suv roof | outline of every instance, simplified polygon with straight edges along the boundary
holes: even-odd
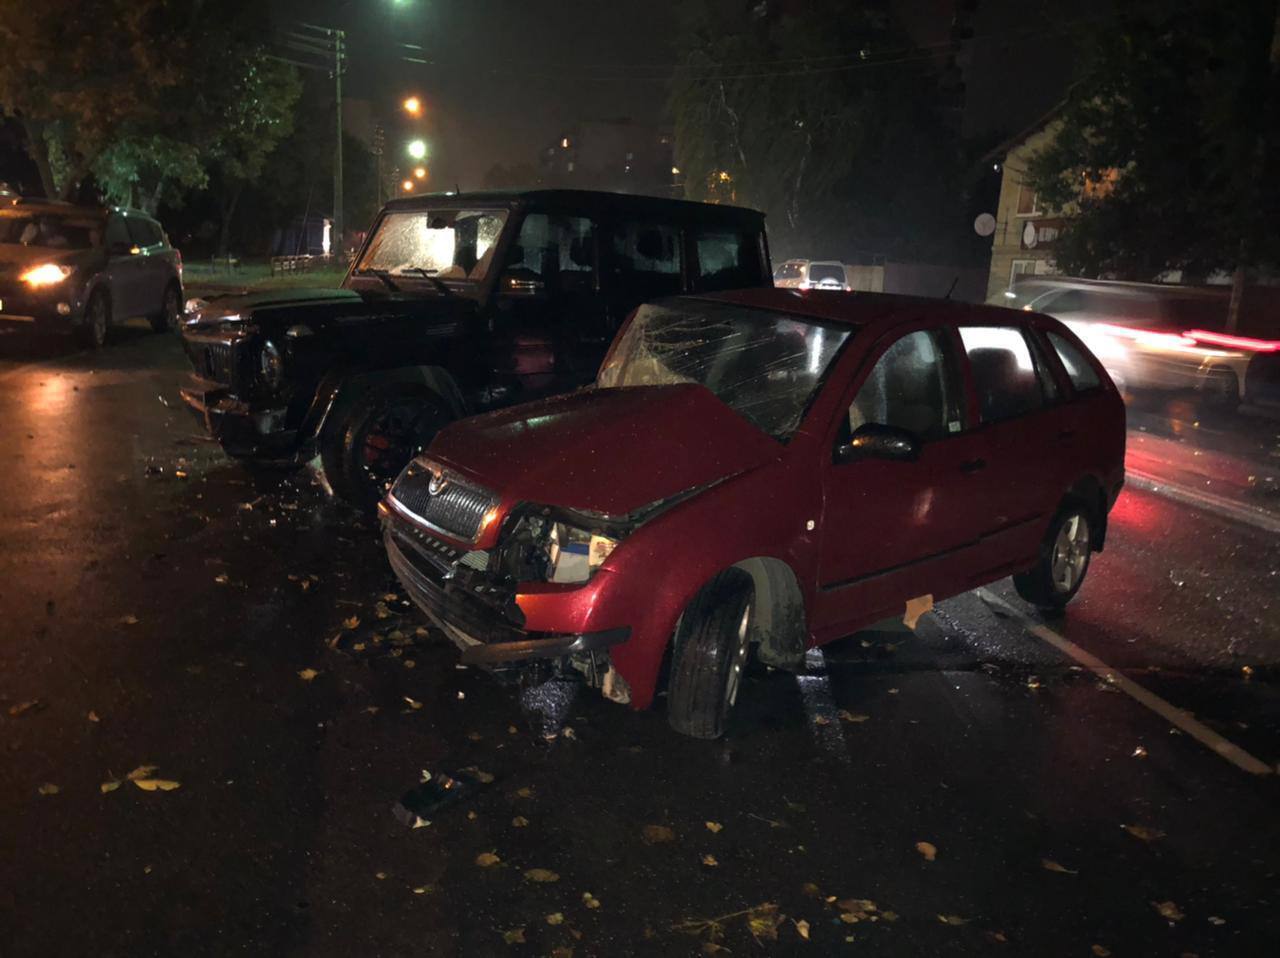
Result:
[[[506,190],[432,193],[391,199],[386,204],[387,210],[415,210],[437,205],[442,199],[459,203],[502,206],[520,205],[532,209],[553,209],[571,206],[577,209],[618,212],[634,215],[657,215],[704,218],[760,224],[764,217],[764,213],[748,208],[660,197],[599,191],[560,189],[540,189],[536,190]]]

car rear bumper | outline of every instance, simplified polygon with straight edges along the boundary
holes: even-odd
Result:
[[[539,632],[525,629],[525,618],[513,589],[495,585],[488,576],[458,564],[463,552],[412,528],[408,523],[383,509],[384,544],[393,570],[413,603],[431,620],[444,631],[461,650],[463,663],[487,666],[504,666],[604,650],[630,639],[630,627],[593,631]]]
[[[193,375],[179,392],[184,403],[209,434],[220,443],[225,451],[233,457],[278,462],[303,462],[310,458],[306,444],[299,444],[297,429],[283,428],[287,407],[255,409],[247,403],[232,396],[227,386]]]

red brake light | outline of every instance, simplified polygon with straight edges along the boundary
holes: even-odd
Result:
[[[1256,352],[1275,352],[1280,351],[1280,341],[1260,339],[1202,330],[1190,330],[1185,334],[1190,338],[1199,342],[1234,349]]]

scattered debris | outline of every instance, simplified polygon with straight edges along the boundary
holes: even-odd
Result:
[[[312,668],[308,668],[298,671],[297,676],[305,682],[310,682],[320,674],[318,671]]]
[[[916,842],[915,848],[919,854],[923,856],[926,861],[931,862],[936,859],[937,851],[936,846],[931,843],[924,841]]]
[[[551,883],[558,882],[560,878],[559,874],[551,870],[540,868],[531,868],[524,871],[524,879],[539,883]]]
[[[650,824],[645,826],[642,830],[642,837],[645,843],[650,845],[674,842],[676,837],[674,831],[667,826]]]
[[[10,717],[19,717],[29,712],[37,712],[43,710],[46,706],[42,699],[35,699],[22,702],[10,707],[8,713]]]
[[[1134,837],[1147,842],[1155,841],[1165,837],[1165,833],[1157,829],[1145,826],[1125,824],[1121,826],[1123,830]]]
[[[1077,870],[1068,869],[1059,863],[1051,859],[1041,858],[1041,866],[1046,870],[1057,873],[1073,875],[1080,874]]]
[[[907,600],[902,623],[909,629],[914,630],[921,616],[933,609],[933,598],[931,594],[927,594]]]
[[[430,824],[429,816],[440,809],[457,801],[472,788],[492,782],[493,776],[486,776],[487,781],[476,776],[471,769],[463,769],[454,776],[423,770],[420,783],[403,794],[392,810],[397,820],[402,824],[411,828],[425,827]]]
[[[962,926],[968,924],[969,920],[953,914],[938,914],[937,916],[940,922],[947,925],[954,926]]]
[[[870,716],[865,714],[857,713],[853,713],[845,709],[841,709],[838,714],[840,719],[844,722],[856,724],[869,720]]]
[[[1184,914],[1175,903],[1171,901],[1157,902],[1152,901],[1151,905],[1162,917],[1171,922],[1177,922],[1182,920],[1185,916]]]
[[[723,829],[723,825],[720,822],[708,821],[704,823],[706,828],[713,833],[718,833]]]
[[[42,783],[37,790],[41,796],[57,795],[60,791],[60,787],[58,785],[51,783]]]

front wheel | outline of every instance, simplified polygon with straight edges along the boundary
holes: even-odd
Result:
[[[82,323],[76,329],[76,337],[82,346],[92,349],[99,349],[105,344],[110,317],[110,306],[106,295],[100,291],[93,293],[86,307]]]
[[[160,312],[147,317],[154,332],[161,332],[177,328],[181,314],[182,308],[181,292],[176,285],[170,284],[165,291]]]
[[[740,569],[732,568],[720,573],[698,592],[682,616],[675,635],[668,692],[668,720],[673,730],[695,738],[716,739],[724,733],[729,713],[735,703],[747,663],[753,592],[751,577]]]
[[[325,476],[335,493],[358,507],[371,510],[406,465],[429,444],[439,430],[453,418],[445,401],[426,387],[401,384],[371,389],[356,400],[334,425],[330,439],[322,444],[321,455]]]
[[[1065,606],[1078,591],[1088,570],[1092,549],[1092,512],[1082,504],[1073,502],[1063,507],[1051,523],[1041,544],[1038,560],[1032,568],[1013,577],[1015,588],[1022,598],[1044,610],[1058,610]]]

